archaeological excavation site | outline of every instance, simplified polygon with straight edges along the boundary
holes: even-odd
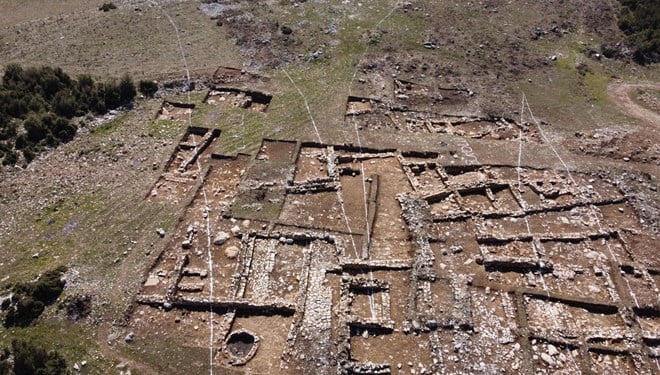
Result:
[[[363,131],[385,128],[399,132],[452,134],[464,138],[479,138],[495,144],[508,141],[520,147],[548,142],[539,123],[452,114],[456,105],[470,101],[470,93],[458,91],[432,91],[418,84],[393,80],[392,100],[348,96],[344,124],[357,132],[353,143],[333,144],[293,139],[263,139],[255,152],[229,155],[214,151],[224,134],[219,130],[190,126],[163,167],[163,172],[145,199],[154,202],[180,202],[186,208],[173,230],[165,239],[167,244],[144,276],[141,288],[129,310],[127,329],[137,336],[160,335],[163,331],[180,336],[189,345],[210,348],[210,362],[221,373],[272,374],[397,374],[518,373],[541,374],[572,373],[653,373],[660,355],[660,329],[658,291],[660,268],[655,237],[642,226],[627,195],[606,177],[558,168],[543,168],[514,164],[481,162],[468,143],[459,140],[457,151],[440,152],[427,149],[363,147],[355,142]],[[271,97],[245,90],[212,87],[204,100],[264,112]],[[440,102],[441,113],[423,107],[435,98]],[[159,112],[177,116],[170,102]]]
[[[660,375],[660,41],[658,0],[112,0],[0,0],[0,361],[0,375],[168,375],[499,375]]]

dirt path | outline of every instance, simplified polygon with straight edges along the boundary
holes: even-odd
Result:
[[[634,102],[631,96],[632,91],[636,89],[649,89],[660,90],[660,83],[647,83],[631,84],[620,82],[616,82],[608,85],[608,95],[609,99],[629,115],[655,126],[660,126],[660,114],[642,106]]]

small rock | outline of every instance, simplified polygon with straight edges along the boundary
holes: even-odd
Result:
[[[218,232],[215,237],[213,243],[216,245],[221,245],[225,243],[230,237],[230,236],[227,232],[221,231],[222,232]]]
[[[232,235],[237,236],[239,236],[241,231],[239,226],[237,225],[236,225],[232,227],[231,230]]]
[[[165,235],[165,230],[162,228],[158,228],[156,231],[156,232],[162,239]]]
[[[131,332],[127,334],[124,339],[125,342],[128,343],[132,342],[134,340],[135,334],[132,332]]]
[[[227,256],[227,258],[232,259],[236,258],[239,252],[239,251],[238,247],[234,246],[230,246],[225,249],[225,256]]]
[[[554,345],[550,344],[548,346],[548,354],[551,356],[555,356],[559,353],[557,349]]]
[[[553,366],[555,363],[551,356],[550,356],[546,353],[541,353],[541,355],[540,356],[543,361],[550,366]]]

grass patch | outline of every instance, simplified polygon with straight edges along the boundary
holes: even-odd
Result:
[[[611,80],[609,76],[601,72],[596,72],[592,73],[588,73],[584,75],[583,80],[584,85],[587,92],[590,100],[600,105],[605,105],[607,102],[607,87]]]
[[[101,124],[101,125],[92,128],[90,132],[95,135],[99,136],[103,136],[111,134],[121,126],[126,121],[130,114],[129,112],[121,112],[114,118]]]
[[[149,123],[148,128],[148,133],[152,136],[159,138],[174,138],[181,134],[184,125],[178,122],[170,120],[154,120]]]

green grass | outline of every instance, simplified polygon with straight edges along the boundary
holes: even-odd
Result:
[[[186,125],[182,123],[176,121],[168,120],[160,120],[156,119],[151,121],[148,126],[148,133],[152,136],[159,138],[165,138],[170,139],[174,138],[182,132]]]
[[[12,251],[4,254],[5,259],[0,269],[6,271],[11,268],[11,272],[5,272],[9,277],[8,281],[24,281],[32,279],[41,272],[71,262],[76,245],[74,238],[84,224],[83,220],[87,216],[92,216],[103,206],[96,196],[88,195],[82,195],[52,204],[33,217],[31,223],[7,243],[2,244],[3,249],[11,249]],[[36,253],[40,254],[36,259],[31,256]]]
[[[126,119],[130,116],[130,112],[120,112],[116,117],[110,120],[105,122],[102,124],[91,129],[91,133],[97,136],[105,136],[111,134],[124,124]]]
[[[602,72],[595,72],[593,73],[587,73],[583,78],[583,82],[590,101],[594,102],[601,106],[607,105],[607,87],[611,81],[611,77]]]

